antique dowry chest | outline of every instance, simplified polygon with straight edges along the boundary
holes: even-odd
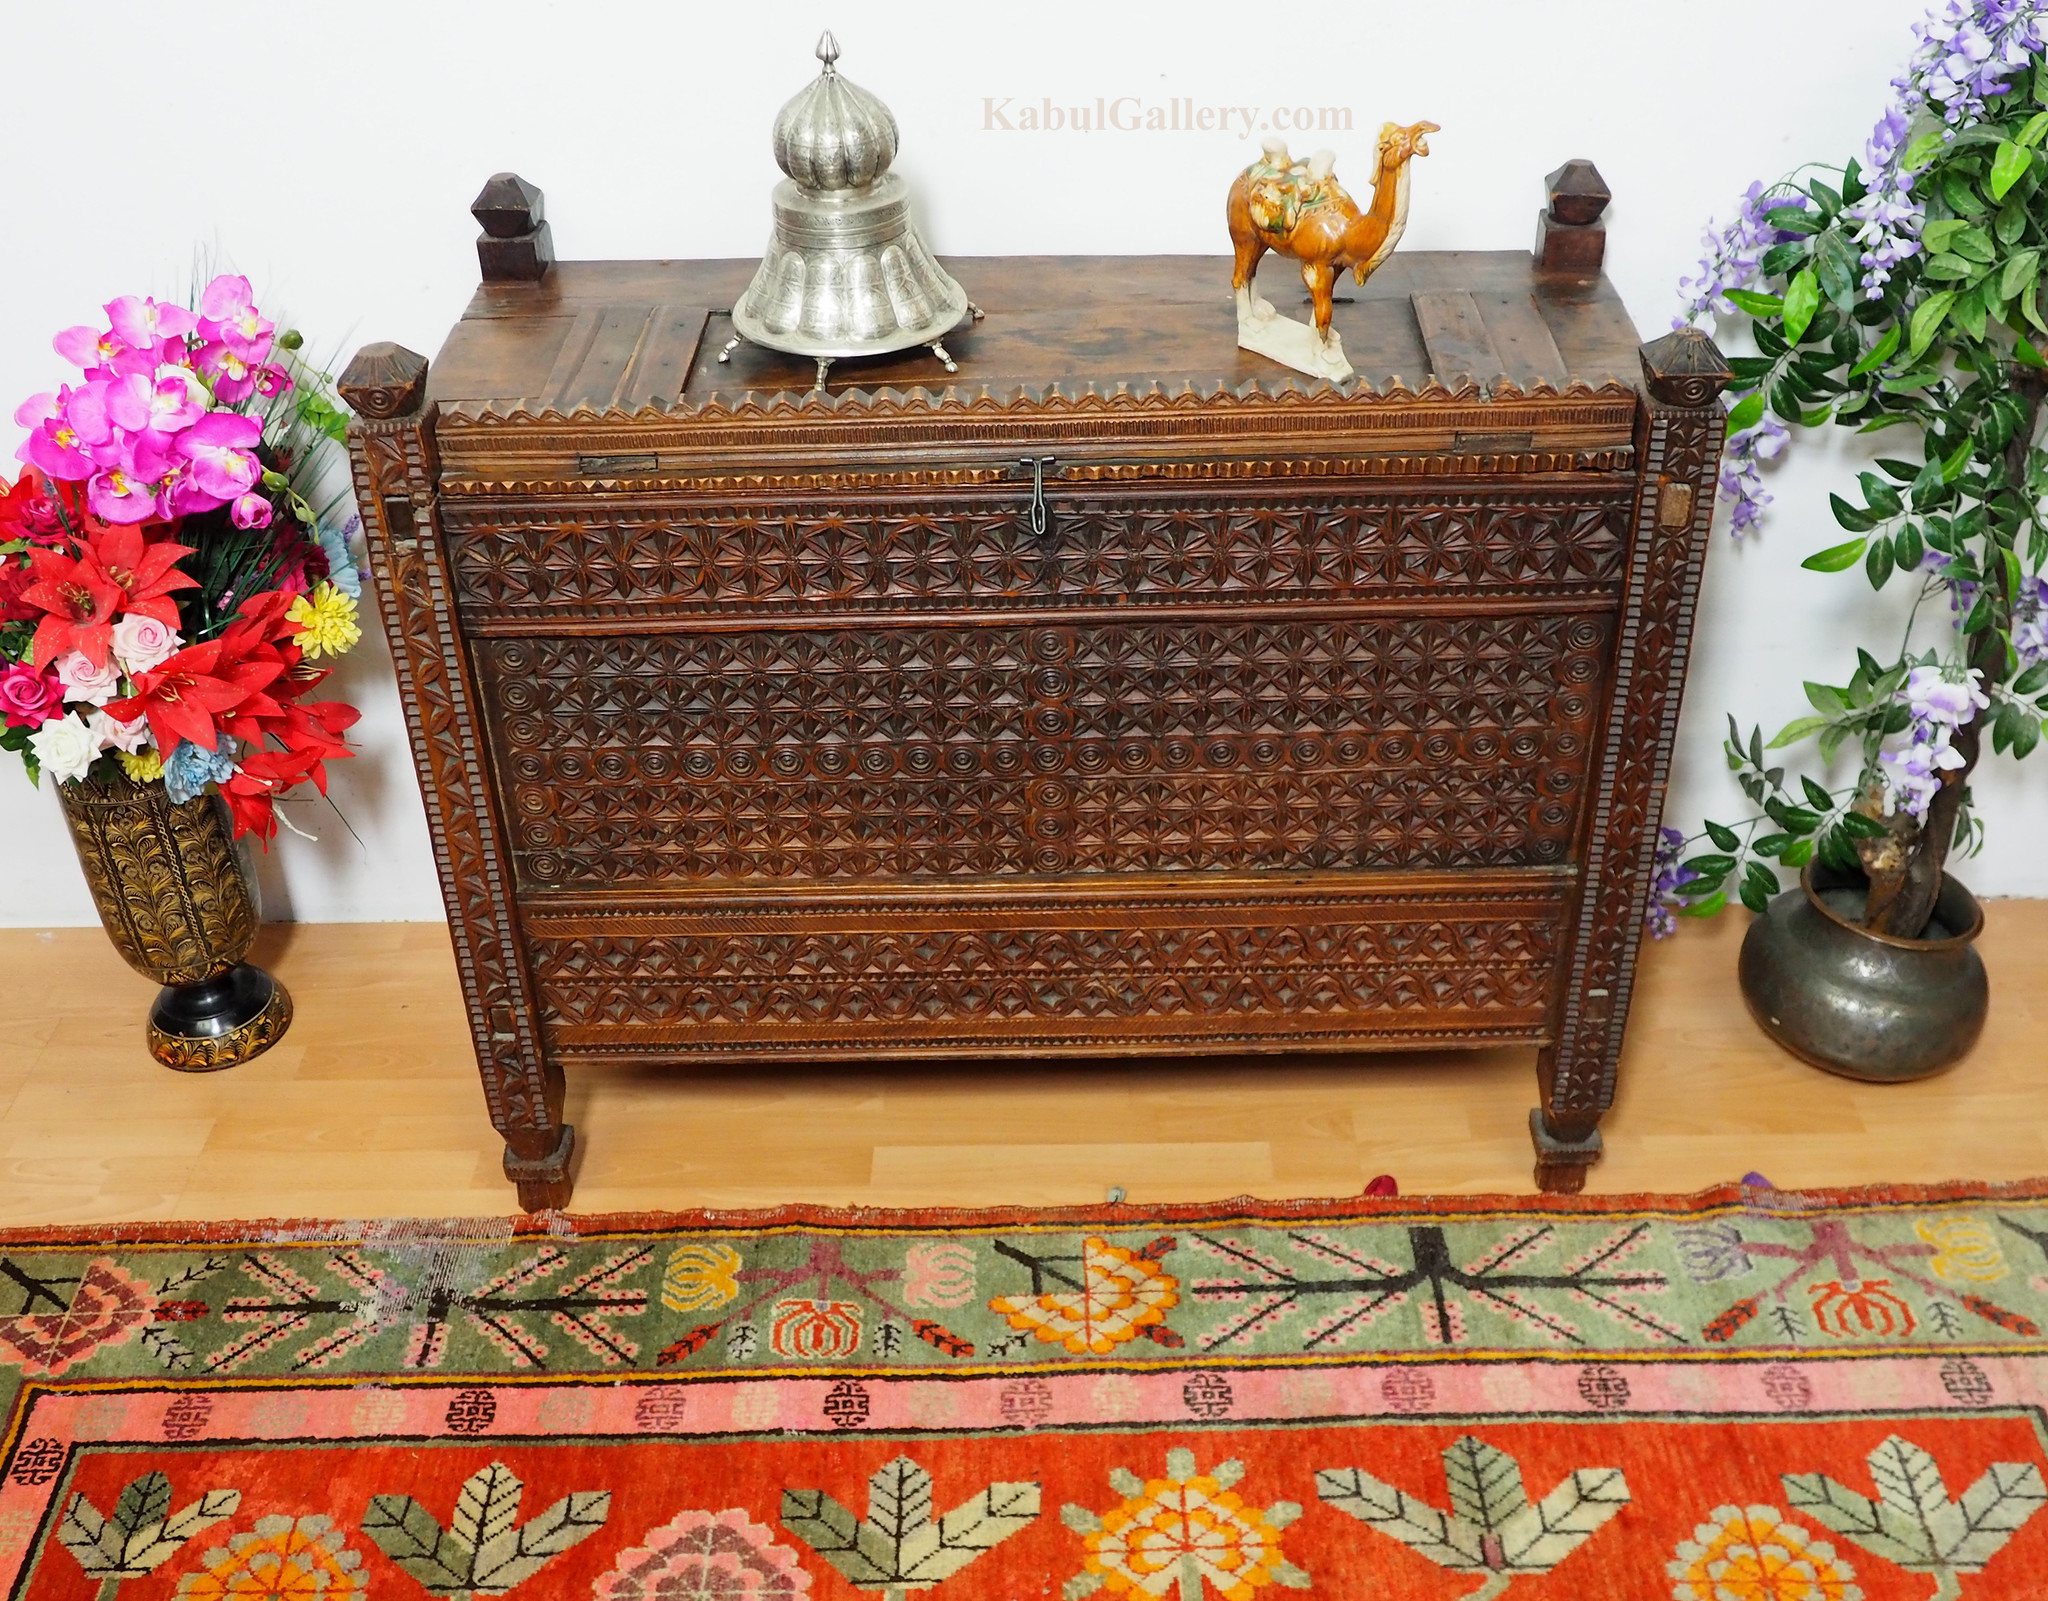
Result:
[[[1703,335],[1676,333],[1644,347],[1599,269],[1598,231],[1547,217],[1537,253],[1397,254],[1335,317],[1360,381],[1336,390],[1238,350],[1225,258],[986,258],[947,263],[986,317],[948,340],[950,377],[923,351],[842,366],[816,391],[812,362],[746,346],[719,363],[752,262],[554,263],[535,207],[484,241],[485,282],[432,364],[391,344],[361,351],[345,376],[357,487],[427,803],[486,1097],[524,1206],[565,1204],[575,1136],[562,1120],[564,1074],[606,1059],[665,1065],[1323,1051],[1514,1043],[1538,1047],[1537,1178],[1546,1189],[1578,1188],[1612,1097],[1708,520],[1726,369]],[[1262,290],[1295,306],[1290,264],[1270,259]]]

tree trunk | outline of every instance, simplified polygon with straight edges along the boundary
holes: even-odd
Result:
[[[1920,938],[1930,921],[1968,782],[1980,758],[1985,717],[1981,713],[1955,730],[1950,745],[1964,759],[1962,767],[1943,773],[1941,788],[1931,801],[1917,841],[1901,853],[1891,850],[1896,838],[1866,842],[1874,849],[1867,852],[1858,844],[1872,883],[1863,923],[1870,931],[1906,938]],[[2044,394],[2048,394],[2048,376],[2029,368],[2015,368],[2011,384],[2025,404],[2025,421],[2006,446],[2006,480],[2024,493],[2027,469]],[[1989,625],[1975,636],[1967,664],[1980,672],[1986,690],[2005,679],[2007,664],[2003,632]],[[1982,581],[1992,589],[1998,611],[2009,620],[2013,596],[2007,592],[2003,561],[1991,561]]]

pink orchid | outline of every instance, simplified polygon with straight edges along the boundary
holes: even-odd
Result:
[[[83,369],[89,377],[123,375],[134,372],[147,372],[154,359],[154,353],[147,349],[137,350],[109,331],[97,330],[87,325],[80,325],[60,332],[52,341],[56,352]]]
[[[251,450],[261,438],[262,426],[260,419],[231,413],[210,412],[177,438],[178,451],[190,465],[191,481],[216,505],[229,502],[252,488],[260,477],[261,467]]]
[[[221,275],[208,284],[202,294],[200,335],[204,340],[225,342],[245,363],[257,364],[268,354],[275,325],[263,317],[253,303],[253,291],[245,276]]]
[[[158,303],[154,298],[131,296],[119,297],[105,306],[113,333],[131,347],[155,349],[161,341],[178,338],[193,332],[197,321],[189,310],[173,304]]]
[[[94,380],[78,390],[65,386],[56,393],[33,396],[16,410],[15,422],[33,430],[16,455],[56,480],[76,481],[89,477],[97,467],[109,465],[119,456],[105,402],[106,380]]]
[[[158,513],[156,483],[132,477],[120,467],[112,467],[95,474],[88,483],[88,504],[93,513],[111,523],[130,524],[146,521]]]
[[[198,354],[199,369],[211,377],[214,396],[222,403],[233,404],[246,399],[255,391],[256,383],[250,363],[224,341],[216,340],[205,345]]]
[[[148,432],[161,436],[173,435],[197,422],[208,410],[208,396],[196,376],[185,369],[167,365],[158,369],[154,379],[136,373],[112,381],[107,394],[108,414],[117,426],[132,433]]]
[[[258,392],[267,398],[294,388],[294,381],[284,369],[267,363],[255,369],[255,379]]]
[[[266,527],[272,522],[273,508],[269,499],[260,493],[251,491],[239,496],[234,500],[230,515],[234,526],[243,529],[254,529]]]

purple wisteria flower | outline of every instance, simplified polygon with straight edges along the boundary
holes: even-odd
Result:
[[[1866,196],[1845,213],[1858,224],[1854,239],[1862,246],[1863,288],[1867,298],[1880,298],[1897,264],[1919,252],[1925,209],[1913,193],[1913,174],[1901,170],[1914,118],[1928,112],[1945,125],[1949,138],[1986,114],[1989,102],[2010,91],[2009,79],[2043,48],[2044,0],[1948,0],[1914,28],[1916,48],[1903,73],[1892,81],[1897,97],[1874,128],[1865,150]]]
[[[1718,230],[1711,222],[1702,237],[1703,254],[1697,276],[1681,279],[1679,287],[1686,301],[1673,327],[1708,326],[1714,318],[1735,316],[1739,309],[1727,298],[1729,291],[1749,287],[1758,276],[1762,256],[1772,247],[1800,236],[1772,226],[1764,219],[1767,211],[1782,207],[1810,207],[1809,197],[1787,188],[1775,194],[1757,180],[1744,193],[1733,222]]]
[[[1753,427],[1732,433],[1726,443],[1719,478],[1720,496],[1732,505],[1729,527],[1730,536],[1740,540],[1761,522],[1763,510],[1774,499],[1763,487],[1760,464],[1780,457],[1790,437],[1787,427],[1767,411]]]
[[[1648,933],[1655,939],[1666,938],[1676,932],[1675,899],[1678,890],[1695,876],[1679,864],[1687,840],[1680,830],[1665,826],[1660,830],[1654,854],[1653,881],[1645,920]]]
[[[2048,659],[2048,577],[2036,576],[2023,579],[2013,603],[2011,637],[2022,671]]]
[[[1954,732],[1991,704],[1981,687],[1982,673],[1976,669],[1961,670],[1934,666],[1914,667],[1896,697],[1908,706],[1912,720],[1907,731],[1907,745],[1879,754],[1879,773],[1885,787],[1884,808],[1887,816],[1902,810],[1914,818],[1924,820],[1932,800],[1942,787],[1942,773],[1963,769],[1966,759],[1951,747]]]

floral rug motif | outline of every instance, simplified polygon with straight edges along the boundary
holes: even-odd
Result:
[[[2048,1598],[2048,1183],[1798,1194],[1732,1187],[1696,1196],[1255,1203],[1030,1213],[778,1212],[432,1222],[204,1224],[0,1233],[0,1596],[23,1601],[490,1596],[607,1601],[941,1601],[1270,1601],[1282,1592],[1404,1601],[1470,1596],[1765,1601]]]

